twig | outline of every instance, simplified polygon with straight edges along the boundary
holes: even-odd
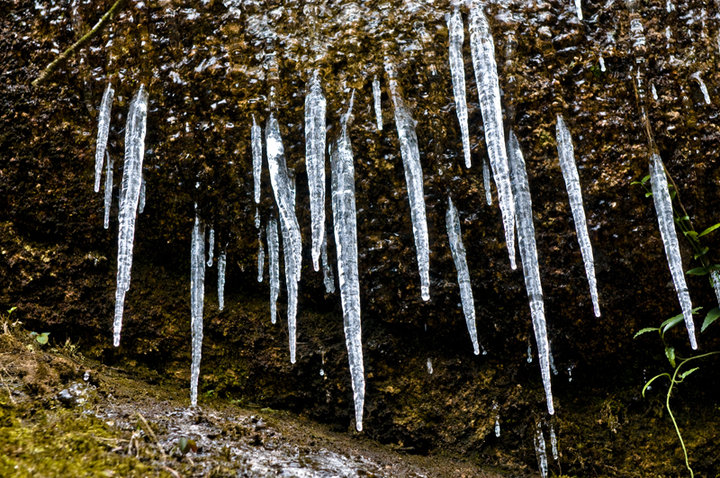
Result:
[[[1,373],[0,375],[0,380],[7,390],[8,394],[8,396],[12,404],[14,405],[17,403],[14,399],[12,395],[12,392],[7,383],[3,378]],[[3,365],[3,371],[8,374],[9,377],[10,375],[7,371]]]
[[[162,456],[163,462],[166,461],[166,456],[164,451],[157,437],[154,433],[151,427],[142,414],[136,411],[136,414],[142,422],[149,435],[155,443],[155,444],[160,451]]]
[[[32,82],[32,86],[36,87],[42,83],[68,58],[77,50],[86,43],[96,34],[101,31],[104,26],[119,10],[125,0],[116,0],[109,10],[104,14],[91,30],[87,33],[62,53],[46,67],[38,77]]]

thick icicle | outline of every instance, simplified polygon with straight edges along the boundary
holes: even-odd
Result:
[[[318,271],[322,244],[325,234],[325,184],[326,180],[325,167],[326,119],[326,100],[322,91],[318,72],[316,70],[311,80],[308,94],[305,99],[305,131],[306,163],[310,200],[312,247],[311,252],[314,270]]]
[[[113,184],[113,161],[110,157],[106,150],[107,165],[105,182],[104,199],[104,228],[109,229],[110,212],[112,200]]]
[[[335,285],[333,272],[332,267],[328,260],[327,243],[327,235],[323,241],[321,252],[321,257],[323,268],[324,283],[325,287],[326,293],[330,294],[335,292]]]
[[[256,204],[260,203],[261,195],[262,156],[262,131],[260,126],[256,122],[254,115],[252,115],[253,123],[251,130],[251,146],[253,162],[254,194],[254,199]]]
[[[534,441],[536,454],[538,462],[539,470],[541,474],[542,478],[546,478],[548,475],[548,462],[547,457],[546,444],[542,430],[541,424],[537,422],[535,432]]]
[[[460,291],[462,305],[469,334],[472,342],[475,355],[479,355],[479,346],[477,336],[474,300],[470,280],[470,275],[466,260],[466,254],[462,239],[460,224],[457,210],[448,195],[448,208],[446,214],[446,227],[452,255],[455,263]]]
[[[579,20],[583,20],[583,16],[581,0],[575,0],[575,7],[577,16]]]
[[[347,113],[341,119],[341,133],[331,152],[332,190],[332,204],[335,242],[337,250],[337,259],[341,300],[343,310],[344,326],[355,409],[356,429],[361,432],[365,390],[361,329],[360,286],[359,282],[354,169],[351,145],[347,127],[351,116],[354,93],[353,91]]]
[[[574,150],[570,133],[561,116],[558,114],[556,127],[557,145],[560,166],[563,174],[582,257],[583,259],[595,316],[600,317],[600,310],[592,247],[589,236],[579,179],[579,175],[575,161]]]
[[[208,243],[208,249],[207,253],[208,257],[207,262],[207,267],[212,267],[213,264],[214,254],[215,230],[212,227],[209,232]]]
[[[204,227],[196,213],[192,235],[191,254],[191,334],[192,338],[191,385],[191,407],[197,406],[198,384],[202,350],[203,330],[204,292],[205,268],[205,238]]]
[[[144,210],[146,201],[146,184],[144,178],[142,178],[141,182],[140,197],[139,195],[138,213],[141,214],[145,211]]]
[[[218,257],[218,307],[221,312],[224,308],[224,291],[225,285],[226,263],[226,253],[222,251]]]
[[[266,230],[266,235],[268,246],[269,262],[268,266],[269,270],[270,294],[270,303],[271,323],[275,325],[277,314],[277,301],[279,293],[279,242],[277,226],[277,221],[275,217],[270,217],[267,223]]]
[[[539,362],[546,398],[546,402],[549,414],[554,414],[554,409],[551,385],[549,344],[544,309],[543,295],[539,269],[534,227],[532,215],[532,203],[525,164],[519,143],[514,133],[510,131],[509,136],[508,147],[514,197],[516,205],[515,209],[518,228],[519,247],[526,288],[529,300],[531,315],[538,353]]]
[[[469,138],[468,115],[466,98],[465,71],[463,59],[464,27],[461,12],[456,8],[452,14],[448,15],[447,19],[449,34],[449,60],[456,110],[461,132],[465,164],[467,168],[471,168],[471,155]]]
[[[508,162],[504,137],[499,85],[496,62],[494,54],[494,44],[488,22],[480,6],[474,4],[470,10],[470,23],[469,27],[471,51],[485,133],[486,145],[496,185],[503,221],[507,248],[512,269],[516,269],[515,252],[514,219],[515,214],[508,168]],[[490,190],[486,187],[486,194]]]
[[[98,131],[96,144],[95,165],[95,174],[94,191],[99,193],[103,163],[105,156],[109,132],[111,113],[114,91],[110,82],[108,84],[102,98],[99,112]]]
[[[257,281],[262,283],[263,279],[264,266],[265,258],[265,253],[262,236],[262,229],[258,229],[258,248],[257,271]]]
[[[675,228],[673,210],[663,163],[658,153],[653,153],[650,163],[651,187],[660,230],[670,271],[682,310],[692,349],[697,349],[694,324],[692,313],[692,305],[685,279],[684,270]]]
[[[265,131],[266,149],[272,187],[279,213],[282,233],[285,264],[286,283],[288,299],[288,326],[290,357],[291,363],[295,363],[296,347],[296,323],[298,284],[300,277],[300,271],[302,248],[300,229],[295,212],[295,182],[288,170],[284,154],[284,149],[278,123],[273,113],[268,120]]]
[[[115,313],[113,329],[113,342],[115,347],[119,346],[121,333],[125,296],[130,284],[136,216],[140,193],[142,165],[144,157],[144,143],[146,131],[147,107],[148,95],[142,84],[132,100],[129,108],[126,125],[124,165],[119,208],[118,251],[117,261],[118,263]]]
[[[398,136],[400,144],[411,211],[411,218],[414,235],[421,285],[421,296],[424,301],[429,300],[429,243],[423,185],[423,175],[420,160],[417,136],[415,130],[415,124],[405,104],[400,92],[394,65],[386,57],[384,66],[388,76],[390,95],[392,99]]]
[[[380,132],[383,128],[383,119],[382,115],[381,94],[381,86],[379,80],[376,75],[373,79],[372,86],[373,93],[374,107],[376,118],[377,128]]]

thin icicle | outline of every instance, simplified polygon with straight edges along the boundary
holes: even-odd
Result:
[[[483,180],[486,202],[488,206],[492,205],[492,198],[490,170],[487,158],[483,158]]]
[[[651,184],[654,202],[660,231],[669,267],[681,307],[689,337],[690,343],[693,350],[697,349],[694,324],[692,313],[692,305],[685,279],[684,270],[675,228],[673,210],[663,163],[658,153],[653,153],[651,158],[650,165]]]
[[[325,237],[323,241],[321,252],[321,257],[323,268],[324,283],[325,287],[326,293],[330,294],[335,292],[335,285],[333,271],[332,267],[328,259],[327,244],[327,237]]]
[[[305,131],[306,165],[310,198],[311,230],[312,240],[311,253],[314,270],[318,271],[322,244],[325,234],[325,184],[326,180],[325,167],[326,119],[326,100],[323,94],[319,77],[319,72],[315,71],[311,80],[308,94],[305,99]]]
[[[588,282],[595,316],[599,318],[601,314],[599,304],[592,246],[590,241],[577,168],[574,155],[574,150],[570,133],[561,115],[558,115],[556,124],[557,146],[559,161],[569,198],[570,205]]]
[[[507,247],[512,270],[516,269],[515,250],[514,219],[515,214],[508,168],[508,163],[504,135],[499,85],[496,62],[494,54],[494,44],[489,24],[480,6],[474,4],[470,10],[470,42],[474,69],[485,133],[486,144],[497,190],[503,222]]]
[[[259,209],[257,206],[255,209],[255,225],[256,229],[260,229],[261,223],[261,219]]]
[[[555,461],[556,462],[560,461],[559,460],[559,455],[557,438],[555,432],[554,427],[551,423],[549,434],[552,454]]]
[[[435,372],[434,371],[431,358],[428,357],[426,362],[426,366],[428,374],[431,375]]]
[[[265,255],[265,253],[262,236],[262,229],[258,228],[258,247],[257,270],[257,282],[263,282]]]
[[[102,98],[99,112],[98,131],[96,144],[95,165],[95,174],[94,191],[99,193],[103,165],[108,139],[111,116],[111,111],[114,93],[111,83],[108,83]]]
[[[351,96],[347,113],[341,119],[341,134],[331,149],[332,195],[332,207],[341,300],[343,312],[344,326],[354,402],[356,429],[361,432],[365,390],[364,370],[362,348],[360,290],[358,267],[358,259],[354,169],[351,143],[348,133],[348,123],[351,118],[354,94]]]
[[[212,267],[213,264],[214,254],[215,230],[212,227],[209,232],[208,243],[208,250],[207,252],[208,256],[207,263],[207,267]]]
[[[698,71],[689,76],[697,82],[700,88],[704,98],[705,103],[710,106],[711,100],[709,94],[708,89],[706,85],[702,79],[700,75],[700,71]]]
[[[532,204],[525,163],[519,143],[514,133],[510,130],[508,146],[514,196],[516,205],[515,209],[518,228],[519,248],[526,288],[528,296],[542,379],[546,397],[546,402],[549,414],[554,414],[554,407],[551,386],[550,363],[550,351],[544,309],[543,295],[539,269],[534,227],[532,215]]]
[[[218,257],[218,302],[220,312],[224,309],[224,291],[225,285],[226,263],[226,253],[222,252]]]
[[[110,157],[108,152],[106,150],[106,154],[107,165],[105,182],[104,199],[104,228],[107,229],[109,228],[110,215],[110,211],[112,202],[113,182],[113,172],[114,166],[113,161]]]
[[[534,440],[536,455],[538,462],[539,470],[541,474],[542,478],[547,478],[548,474],[548,463],[547,456],[546,445],[541,425],[540,423],[537,423],[535,433]]]
[[[473,295],[470,280],[470,275],[466,260],[466,254],[462,239],[460,224],[457,210],[452,202],[450,196],[448,196],[448,208],[446,214],[446,227],[453,259],[456,267],[462,305],[469,334],[472,342],[475,355],[479,355],[479,346],[477,336],[475,310]]]
[[[253,162],[254,195],[255,204],[260,204],[261,194],[262,157],[262,129],[256,122],[254,114],[252,117],[253,123],[251,130],[251,146]]]
[[[464,28],[462,16],[458,8],[456,8],[451,15],[448,15],[447,19],[449,34],[449,60],[456,110],[461,132],[465,164],[467,168],[471,168],[471,155],[469,138],[468,115],[466,98],[465,71],[463,59]]]
[[[500,438],[501,434],[501,428],[499,419],[499,415],[496,415],[495,422],[494,430],[496,438]]]
[[[146,183],[143,176],[141,180],[141,186],[139,199],[138,212],[141,215],[144,211],[146,200]]]
[[[372,84],[374,107],[376,117],[377,129],[382,132],[383,126],[382,108],[381,101],[381,87],[380,82],[377,76],[374,76]]]
[[[710,272],[710,283],[714,290],[719,306],[720,306],[720,270],[714,270]]]
[[[393,104],[397,131],[400,144],[411,211],[411,219],[413,228],[421,286],[421,296],[424,301],[428,301],[430,297],[429,290],[429,243],[423,185],[423,175],[420,160],[417,136],[415,130],[415,124],[405,104],[400,92],[394,65],[386,57],[384,66],[388,76],[390,92]]]
[[[140,194],[142,165],[144,157],[144,143],[146,131],[147,107],[148,95],[142,84],[132,99],[129,108],[126,125],[124,165],[119,207],[118,250],[117,260],[118,264],[115,312],[113,328],[113,346],[119,346],[121,334],[125,295],[129,289],[133,256],[133,248],[137,210]]]
[[[205,239],[204,226],[197,215],[197,210],[192,234],[191,255],[191,321],[192,349],[191,374],[191,406],[195,407],[197,403],[199,374],[202,351],[203,329],[204,291],[205,269]]]
[[[270,292],[270,307],[271,323],[275,325],[277,314],[277,301],[279,294],[279,278],[280,274],[279,269],[279,242],[277,225],[277,221],[275,217],[270,217],[267,223],[266,230],[266,236],[268,244],[269,263],[268,266],[269,270]]]
[[[579,20],[583,20],[583,16],[581,0],[575,0],[575,7],[577,16]]]

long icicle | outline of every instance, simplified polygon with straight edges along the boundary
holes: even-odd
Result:
[[[548,338],[544,308],[543,295],[539,269],[534,227],[532,215],[532,204],[525,162],[517,139],[514,132],[510,131],[508,144],[509,162],[513,188],[521,260],[527,293],[529,300],[531,315],[538,353],[541,375],[545,392],[547,408],[550,415],[554,414],[554,407],[551,386],[550,357],[550,347]],[[531,361],[531,354],[527,360]]]
[[[570,133],[561,116],[558,114],[556,128],[557,146],[559,161],[566,187],[582,257],[584,264],[595,316],[599,318],[601,314],[599,304],[592,246],[590,241],[577,168],[574,155],[574,150]]]
[[[461,301],[475,356],[480,354],[476,328],[476,321],[474,300],[470,280],[470,276],[466,258],[466,254],[462,239],[460,224],[457,211],[449,195],[448,197],[448,208],[446,214],[446,225],[451,251],[457,272],[458,284],[460,289]]]
[[[191,371],[191,406],[195,407],[197,403],[200,366],[202,352],[203,332],[204,292],[205,268],[205,229],[198,216],[197,210],[192,234],[191,253],[191,345],[192,352]]]
[[[99,111],[98,130],[96,145],[95,162],[95,174],[94,191],[99,192],[100,188],[102,169],[108,140],[112,106],[114,91],[111,83],[108,83],[102,98]]]
[[[671,275],[681,307],[689,337],[690,343],[693,350],[697,349],[697,344],[692,313],[692,305],[684,274],[684,270],[675,228],[673,210],[664,166],[659,154],[653,153],[650,162],[651,188],[660,231]]]
[[[262,155],[262,129],[256,122],[254,114],[252,117],[253,123],[251,130],[251,145],[253,165],[254,193],[254,199],[256,204],[260,204],[261,194]]]
[[[269,217],[266,228],[266,235],[268,247],[269,263],[270,301],[271,324],[275,324],[277,315],[277,301],[279,294],[279,243],[277,221],[276,217]]]
[[[356,429],[361,432],[365,390],[364,370],[362,348],[360,302],[360,286],[359,282],[354,172],[352,149],[348,132],[348,123],[351,118],[354,94],[351,96],[347,113],[341,119],[342,131],[331,152],[332,190],[332,204],[341,300],[343,311],[344,327],[354,401]]]
[[[219,254],[218,259],[218,266],[217,270],[218,278],[218,307],[220,311],[224,311],[224,293],[226,277],[226,252],[224,251]]]
[[[390,95],[393,103],[398,136],[400,144],[411,212],[411,219],[413,228],[421,286],[421,296],[424,301],[428,301],[430,297],[429,290],[429,242],[423,184],[423,174],[419,154],[418,142],[413,120],[402,98],[398,84],[396,70],[389,58],[385,58],[385,69],[388,75]]]
[[[515,247],[514,220],[515,213],[510,181],[506,148],[503,132],[503,124],[498,75],[493,40],[488,22],[480,6],[474,4],[470,10],[470,42],[474,69],[485,133],[485,137],[488,154],[496,185],[503,221],[506,242],[511,268],[516,270]],[[486,195],[490,191],[486,186]]]
[[[305,99],[305,131],[306,165],[310,198],[311,229],[312,239],[311,252],[314,270],[318,272],[322,244],[325,233],[325,184],[326,180],[325,167],[326,119],[326,100],[322,91],[318,71],[315,71],[310,82],[309,91]]]
[[[468,115],[466,98],[465,71],[462,52],[464,40],[464,28],[461,12],[456,8],[451,15],[448,15],[447,19],[449,34],[449,60],[456,110],[461,132],[465,164],[466,168],[471,168],[471,155],[469,138]]]
[[[109,154],[106,150],[107,165],[105,182],[104,201],[104,228],[107,229],[109,228],[110,216],[110,211],[112,202],[113,182],[113,172],[114,166],[113,161],[109,155]]]
[[[142,165],[144,157],[144,143],[146,131],[147,107],[148,95],[142,84],[131,101],[126,124],[124,165],[119,210],[118,251],[117,261],[118,263],[115,314],[113,328],[113,346],[119,346],[121,334],[125,295],[130,284],[136,218],[142,179]]]

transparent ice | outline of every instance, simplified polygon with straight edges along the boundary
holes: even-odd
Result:
[[[208,243],[208,250],[207,252],[208,256],[207,263],[207,267],[212,267],[213,263],[214,255],[215,232],[212,227],[209,232]]]
[[[266,235],[268,246],[269,262],[270,300],[271,323],[275,325],[277,314],[277,301],[279,294],[279,242],[277,225],[277,221],[275,217],[270,217],[267,223],[266,230]]]
[[[96,145],[95,162],[95,174],[94,191],[99,193],[100,187],[103,163],[107,146],[111,116],[111,111],[113,99],[114,91],[111,83],[108,83],[102,98],[99,111],[98,130]]]
[[[325,184],[326,180],[325,167],[326,119],[326,100],[323,94],[318,71],[315,71],[310,82],[309,90],[305,99],[305,137],[306,163],[310,200],[311,230],[312,239],[311,252],[314,270],[318,272],[322,244],[325,234]]]
[[[540,422],[536,426],[534,440],[536,455],[538,462],[539,470],[541,474],[542,478],[547,478],[548,474],[548,462],[547,458],[546,445]]]
[[[112,202],[113,182],[113,172],[114,166],[113,161],[110,157],[108,152],[106,150],[106,156],[107,160],[106,171],[105,185],[104,196],[104,228],[107,229],[109,228],[110,215],[110,211]]]
[[[458,8],[456,8],[451,15],[448,15],[447,19],[449,34],[449,60],[456,110],[461,132],[465,164],[467,168],[471,168],[471,155],[469,138],[468,115],[466,98],[465,71],[463,59],[464,28],[462,16]]]
[[[218,257],[218,297],[218,303],[220,311],[224,310],[224,291],[225,285],[226,263],[226,252],[221,252]]]
[[[321,253],[321,256],[323,268],[323,276],[326,293],[330,294],[335,292],[335,283],[332,266],[328,260],[327,243],[327,235],[323,241]]]
[[[191,385],[191,407],[197,406],[198,384],[202,351],[203,329],[204,290],[205,270],[205,239],[204,226],[197,215],[197,210],[192,234],[191,253],[191,334],[192,338]]]
[[[256,123],[255,116],[252,115],[253,123],[251,130],[251,146],[253,162],[254,195],[254,199],[256,204],[260,203],[261,195],[262,156],[262,131],[260,126]]]
[[[372,84],[373,95],[375,116],[376,116],[377,129],[380,131],[383,129],[383,119],[382,115],[381,94],[381,87],[380,82],[377,76],[374,76]]]

